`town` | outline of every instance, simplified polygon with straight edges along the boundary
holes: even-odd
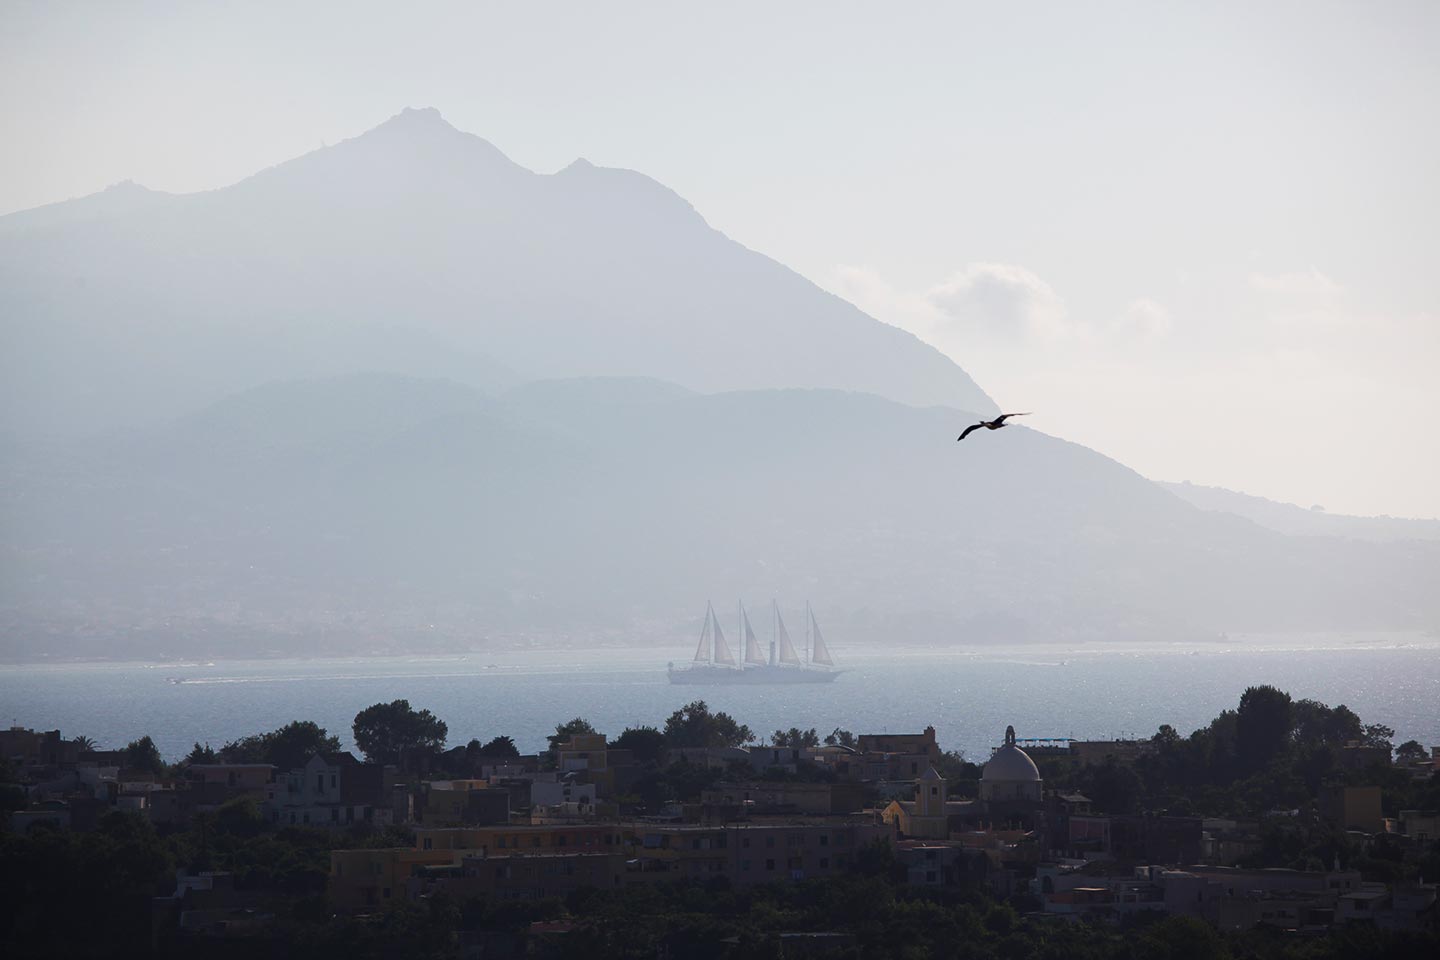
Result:
[[[991,756],[971,759],[942,748],[934,727],[906,734],[792,728],[763,737],[697,699],[661,723],[607,735],[580,718],[557,725],[547,750],[524,756],[506,735],[447,748],[448,724],[403,700],[367,707],[354,721],[358,758],[327,731],[304,720],[166,763],[148,737],[111,750],[87,738],[15,727],[0,733],[0,868],[10,908],[3,939],[39,955],[177,954],[199,948],[209,955],[544,956],[986,956],[1058,951],[1052,955],[1247,956],[1421,954],[1440,945],[1440,747],[1390,743],[1393,731],[1338,708],[1252,686],[1235,707],[1187,737],[1164,725],[1152,738],[1117,741],[1022,738],[1013,727],[997,732]]]

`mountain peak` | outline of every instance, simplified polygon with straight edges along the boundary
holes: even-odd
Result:
[[[438,109],[434,107],[407,107],[387,120],[374,129],[400,128],[412,130],[439,129],[450,131],[456,131],[455,127],[446,121]]]

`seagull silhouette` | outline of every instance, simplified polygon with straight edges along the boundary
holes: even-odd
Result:
[[[966,438],[969,434],[978,429],[983,428],[990,430],[995,430],[1007,426],[1006,422],[1007,418],[1012,417],[1030,415],[1027,413],[1006,413],[999,416],[992,420],[988,421],[983,420],[975,424],[968,426],[957,439],[957,442]]]

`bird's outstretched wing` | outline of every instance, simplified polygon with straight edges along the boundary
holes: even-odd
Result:
[[[1002,425],[1007,418],[1030,415],[1028,412],[1018,412],[1016,413],[1005,413],[996,418],[994,422],[997,426]]]
[[[977,423],[967,427],[957,439],[957,442],[965,439],[968,435],[982,426],[982,424]]]

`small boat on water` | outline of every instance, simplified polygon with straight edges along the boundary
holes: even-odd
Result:
[[[668,680],[673,684],[727,685],[744,684],[793,684],[833,682],[842,671],[834,668],[834,662],[808,603],[806,607],[806,633],[803,658],[797,650],[786,629],[777,604],[773,604],[773,633],[767,654],[756,638],[743,605],[738,604],[738,628],[741,644],[741,655],[737,658],[732,651],[712,607],[708,605],[705,621],[692,663],[689,667],[677,669],[672,661],[668,668]]]

